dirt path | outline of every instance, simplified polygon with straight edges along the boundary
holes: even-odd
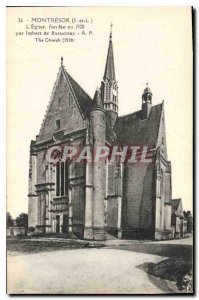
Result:
[[[9,256],[7,261],[8,279],[8,293],[16,293],[25,294],[30,293],[65,294],[73,293],[77,294],[86,293],[118,293],[123,294],[140,293],[149,294],[164,293],[161,289],[154,285],[147,274],[140,267],[142,264],[150,262],[155,263],[162,261],[164,257],[142,253],[111,249],[79,249],[79,250],[47,252],[27,255]]]

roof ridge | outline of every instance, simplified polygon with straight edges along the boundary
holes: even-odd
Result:
[[[181,198],[177,198],[175,199],[171,199],[171,201],[175,201],[183,199]]]
[[[71,91],[73,92],[73,95],[77,104],[78,107],[79,105],[80,113],[83,114],[83,112],[81,108],[78,100],[75,93],[71,83],[70,81],[70,77],[71,79],[73,78],[69,75],[64,66],[63,67],[64,74],[66,77],[66,79],[68,79]]]
[[[66,70],[67,69],[64,69],[67,74],[70,80],[71,78],[75,83],[76,84],[77,84],[80,89],[91,99],[92,102],[92,98],[91,97],[80,85]]]
[[[67,72],[65,68],[63,69],[64,73],[69,82],[70,86],[75,97],[76,101],[81,113],[86,117],[86,115],[88,112],[92,104],[92,99],[71,75]],[[79,95],[79,91],[80,93],[82,95]]]
[[[136,111],[135,111],[131,113],[124,115],[119,115],[118,118],[120,118],[132,115],[141,111],[141,109]],[[151,108],[151,109],[155,107],[163,104],[164,103],[158,103],[160,104],[153,105]]]

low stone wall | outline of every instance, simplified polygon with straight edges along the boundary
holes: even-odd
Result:
[[[27,229],[24,227],[9,227],[8,229],[7,227],[6,233],[7,237],[18,236],[26,236],[27,234]]]

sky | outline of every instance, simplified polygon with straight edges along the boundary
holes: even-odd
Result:
[[[113,44],[116,76],[119,88],[119,115],[129,114],[141,108],[141,96],[147,81],[153,93],[153,105],[160,104],[164,98],[168,158],[172,163],[172,198],[182,198],[184,210],[192,210],[192,113],[193,107],[192,80],[192,42],[191,7],[117,7],[37,8],[23,8],[7,8],[7,76],[7,209],[14,218],[20,213],[28,211],[28,185],[29,151],[30,142],[39,132],[50,97],[60,64],[60,59],[63,55],[65,68],[69,73],[84,89],[92,98],[97,86],[100,86],[104,71],[109,39],[110,24],[113,23]],[[24,30],[24,24],[18,23],[18,18],[22,18],[25,23],[31,18],[52,17],[88,18],[93,20],[91,27],[93,34],[89,36],[81,36],[73,43],[37,43],[32,37],[15,34]]]

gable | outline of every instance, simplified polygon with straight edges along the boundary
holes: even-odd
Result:
[[[54,134],[61,131],[65,134],[85,128],[85,120],[87,112],[90,108],[89,106],[92,101],[90,98],[83,90],[65,70],[63,67],[61,67],[58,74],[47,111],[43,121],[37,142],[45,141],[52,138]]]
[[[92,103],[92,99],[90,97],[80,86],[69,74],[69,72],[68,74],[64,68],[65,77],[66,76],[68,76],[69,81],[72,87],[72,89],[79,104],[82,112],[84,114],[85,118],[90,110]]]
[[[172,208],[172,215],[174,214],[178,215],[182,215],[183,213],[182,201],[180,197],[179,199],[173,199],[171,200]]]

